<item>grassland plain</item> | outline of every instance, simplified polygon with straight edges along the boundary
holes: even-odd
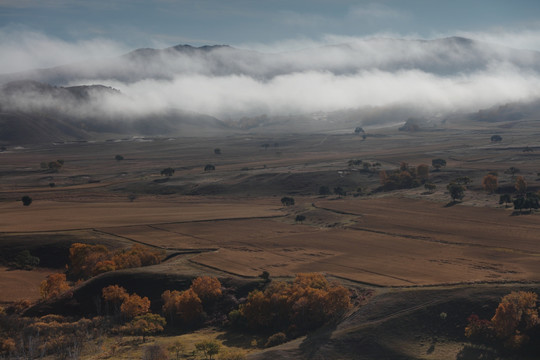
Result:
[[[138,243],[165,250],[168,260],[151,267],[106,273],[75,288],[83,299],[107,284],[122,282],[155,299],[168,285],[184,286],[188,279],[203,274],[216,276],[232,285],[249,286],[263,270],[275,278],[289,279],[297,272],[321,272],[355,290],[372,294],[367,302],[359,303],[340,323],[332,324],[304,337],[265,351],[251,342],[230,339],[219,330],[207,330],[226,344],[250,350],[252,358],[391,359],[470,359],[483,351],[467,343],[462,331],[471,312],[489,315],[502,295],[519,288],[538,291],[540,246],[537,240],[540,227],[536,214],[512,216],[512,210],[498,203],[498,194],[484,193],[479,182],[487,172],[498,172],[500,189],[512,192],[513,178],[503,172],[511,166],[518,167],[530,190],[538,190],[540,165],[536,152],[522,152],[525,145],[536,149],[538,134],[534,124],[526,122],[506,128],[505,124],[453,125],[433,131],[405,133],[392,128],[371,131],[365,141],[353,134],[273,135],[241,135],[224,138],[184,138],[112,139],[108,141],[30,145],[0,152],[0,209],[4,217],[0,225],[0,248],[4,257],[26,248],[41,259],[42,267],[62,269],[67,261],[67,250],[73,242],[101,243],[118,249]],[[428,175],[437,188],[431,193],[419,188],[380,193],[378,171],[348,165],[351,158],[381,164],[381,169],[393,170],[403,161],[412,166],[430,164],[433,158],[446,158],[447,166]],[[47,270],[41,267],[32,271],[8,271],[2,267],[0,302],[6,303],[22,298],[37,299],[37,288]],[[472,178],[462,202],[450,207],[446,184],[461,175]],[[348,196],[318,195],[320,186],[342,187]],[[42,169],[40,163],[62,159],[65,163],[57,173]],[[117,358],[139,358],[141,346],[131,346]],[[294,196],[295,206],[282,206],[281,196]],[[504,141],[496,144],[489,141],[492,133],[502,133]],[[24,207],[19,200],[24,195],[32,196],[33,204]],[[161,176],[160,171],[168,166],[175,169],[174,176]],[[205,164],[215,164],[215,171],[204,171]],[[151,341],[171,341],[167,334]],[[295,221],[297,215],[305,215],[305,221]],[[103,345],[107,348],[117,341],[113,339]],[[114,160],[119,153],[125,160]]]

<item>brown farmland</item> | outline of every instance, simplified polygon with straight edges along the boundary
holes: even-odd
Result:
[[[352,134],[329,134],[268,136],[243,135],[211,139],[151,139],[147,142],[117,141],[30,146],[0,153],[0,209],[4,217],[0,227],[0,250],[10,250],[18,239],[31,247],[34,256],[47,256],[44,246],[61,234],[69,242],[98,242],[121,248],[140,243],[163,249],[171,259],[153,267],[137,269],[140,273],[155,274],[209,273],[222,278],[255,279],[265,270],[274,278],[289,278],[300,272],[322,272],[353,287],[369,287],[382,292],[443,287],[507,286],[540,282],[540,224],[537,213],[514,214],[512,209],[498,203],[499,196],[481,190],[481,179],[489,171],[498,171],[500,188],[511,193],[514,179],[503,171],[511,166],[519,167],[531,190],[536,191],[540,186],[536,173],[540,168],[537,153],[523,153],[521,144],[535,145],[538,134],[524,123],[524,127],[506,128],[505,142],[493,145],[488,138],[500,128],[490,124],[459,129],[450,126],[432,132],[404,133],[392,128],[376,131],[364,141]],[[447,166],[440,171],[430,171],[430,181],[438,188],[428,193],[423,187],[385,192],[379,190],[378,170],[347,165],[352,158],[380,164],[380,169],[392,171],[403,161],[413,166],[430,163],[433,158],[446,158]],[[14,301],[22,296],[36,298],[36,287],[45,274],[41,270],[2,272],[0,302]],[[452,204],[446,188],[449,181],[465,175],[472,180],[461,203]],[[58,173],[40,169],[40,162],[62,159],[66,162]],[[317,194],[322,185],[342,188],[349,193],[345,196]],[[296,205],[284,207],[279,200],[284,196],[294,197]],[[160,171],[168,166],[176,169],[173,176],[161,176]],[[24,195],[32,196],[31,206],[23,206],[19,199]],[[204,164],[215,164],[215,171],[204,171]],[[115,154],[122,154],[126,160],[115,161]],[[223,151],[219,156],[212,152],[217,146]]]

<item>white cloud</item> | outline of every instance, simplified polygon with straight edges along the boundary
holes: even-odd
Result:
[[[72,109],[77,114],[100,111],[110,114],[151,114],[173,108],[203,113],[222,118],[264,114],[273,115],[297,114],[377,106],[407,105],[432,113],[476,110],[507,102],[532,100],[540,98],[540,76],[535,58],[522,53],[473,44],[471,48],[457,40],[425,42],[421,41],[403,41],[379,37],[355,38],[329,35],[318,40],[300,39],[267,45],[254,45],[268,50],[268,54],[222,49],[197,55],[183,54],[161,54],[150,62],[144,58],[134,61],[118,60],[113,71],[104,72],[100,67],[93,68],[90,61],[81,67],[69,85],[92,84],[101,83],[121,90],[124,96],[98,97],[92,107]],[[123,45],[100,39],[70,43],[35,33],[10,34],[0,30],[0,45],[8,51],[0,59],[0,66],[10,69],[48,66],[114,56],[126,52]],[[280,53],[275,50],[285,48],[308,49],[304,51]],[[59,107],[51,98],[44,103]],[[23,99],[22,103],[43,100]],[[507,38],[509,42],[513,33],[508,33]],[[535,35],[531,33],[528,38],[535,39]],[[337,43],[341,46],[329,46]]]

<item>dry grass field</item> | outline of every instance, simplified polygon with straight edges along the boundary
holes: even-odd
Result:
[[[32,244],[33,256],[48,256],[43,249],[62,233],[71,242],[105,243],[115,247],[125,247],[135,243],[146,244],[179,255],[141,272],[168,274],[207,272],[217,276],[255,279],[264,270],[274,278],[289,278],[300,272],[322,272],[353,287],[375,289],[374,303],[386,304],[389,292],[417,291],[421,299],[425,289],[450,289],[456,298],[467,298],[464,292],[486,286],[498,287],[489,297],[491,301],[516,284],[540,282],[540,224],[537,214],[513,215],[511,209],[498,204],[498,194],[486,194],[481,187],[481,178],[490,171],[498,171],[500,188],[512,189],[513,179],[503,171],[511,166],[518,167],[532,191],[540,187],[537,175],[540,169],[536,128],[525,122],[504,128],[504,124],[454,125],[432,131],[405,133],[392,128],[371,131],[365,141],[352,134],[285,135],[281,136],[240,135],[223,138],[148,139],[144,141],[111,141],[24,146],[0,153],[0,251],[12,250],[15,238],[24,239],[17,244]],[[380,163],[384,170],[394,170],[403,160],[411,165],[430,164],[432,158],[445,158],[448,165],[440,171],[430,173],[430,180],[438,187],[432,194],[422,188],[377,193],[379,179],[378,172],[347,166],[350,159]],[[47,270],[11,271],[1,268],[0,283],[0,304],[24,298],[36,299],[38,285]],[[359,312],[342,324],[328,347],[335,350],[340,342],[371,327],[357,327],[366,317]],[[425,341],[395,336],[386,346],[414,358],[425,352]],[[450,206],[446,184],[461,175],[472,178],[463,202]],[[449,342],[444,349],[423,358],[454,358],[463,346]],[[340,186],[350,194],[344,197],[317,195],[322,185],[332,188]],[[41,169],[39,163],[63,159],[65,164],[57,173]],[[282,356],[291,358],[309,338],[288,344]],[[410,299],[403,316],[420,309],[415,299]],[[293,196],[296,202],[294,206],[282,206],[281,196]],[[493,145],[489,140],[492,133],[501,133],[505,141]],[[388,306],[385,318],[390,323],[399,317]],[[31,206],[23,206],[19,200],[24,194],[33,198]],[[170,177],[159,175],[165,167],[175,168],[175,174]],[[433,307],[449,298],[439,293]],[[215,164],[215,171],[204,171],[205,164]],[[523,146],[531,146],[536,151],[524,153]],[[305,215],[305,221],[295,221],[296,215]],[[125,160],[115,161],[115,154],[122,154]],[[220,148],[222,154],[214,154],[213,148]],[[454,355],[442,357],[444,351]],[[351,358],[344,352],[340,358]]]

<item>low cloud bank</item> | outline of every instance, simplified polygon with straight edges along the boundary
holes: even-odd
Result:
[[[25,96],[21,93],[11,99],[4,107],[34,110],[45,107],[60,109],[80,117],[91,113],[111,117],[142,116],[164,112],[171,108],[202,113],[224,119],[264,114],[283,115],[329,112],[366,107],[408,106],[432,115],[461,111],[468,112],[508,102],[531,101],[540,98],[540,54],[534,51],[520,50],[459,38],[449,38],[429,41],[401,40],[380,37],[362,38],[329,37],[320,43],[296,41],[297,51],[275,52],[276,48],[259,46],[264,52],[226,47],[204,48],[179,47],[162,50],[145,49],[122,56],[116,56],[126,51],[121,45],[102,40],[68,43],[36,33],[13,34],[0,31],[0,45],[6,55],[0,58],[0,74],[26,69],[66,64],[72,65],[49,70],[24,73],[15,78],[27,76],[37,80],[63,86],[87,84],[103,84],[120,90],[122,95],[91,91],[89,100],[85,104],[52,96]],[[531,33],[524,37],[531,43],[536,37]],[[13,79],[13,75],[4,75],[0,80]]]

